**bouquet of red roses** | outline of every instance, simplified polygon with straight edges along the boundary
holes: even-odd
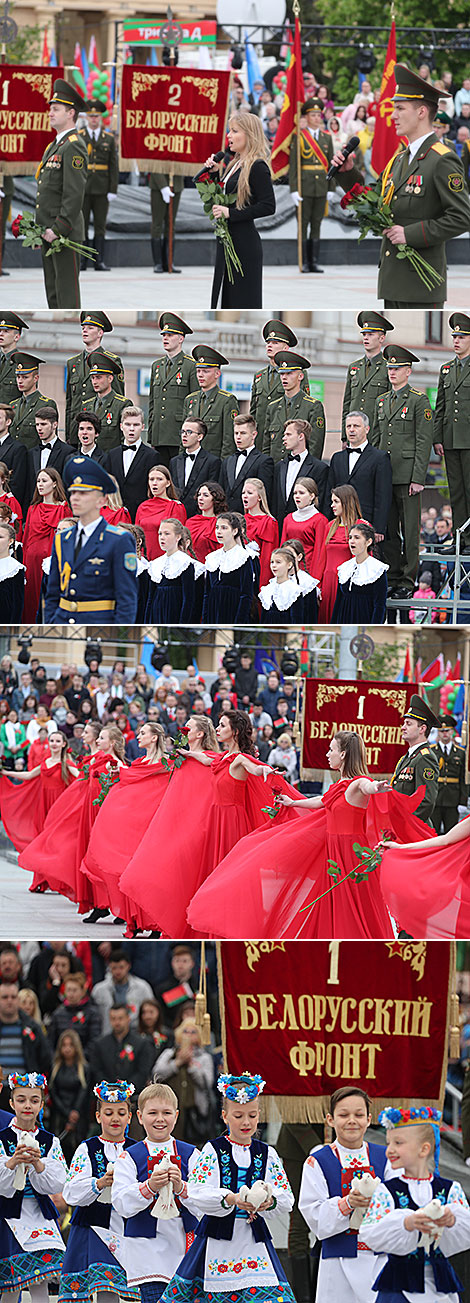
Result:
[[[26,212],[22,214],[18,214],[11,226],[12,232],[15,238],[23,237],[23,247],[40,248],[44,243],[43,239],[46,227],[37,223],[32,213]],[[44,256],[49,256],[65,248],[69,248],[81,256],[92,259],[96,258],[96,251],[90,248],[61,235],[57,235],[48,245]]]
[[[385,230],[395,224],[389,205],[377,190],[356,183],[343,197],[340,202],[341,209],[352,208],[356,216],[360,229],[359,243],[370,232],[381,237]],[[398,251],[396,255],[399,260],[407,259],[427,289],[431,290],[443,281],[443,277],[417,251],[405,243],[396,246]]]
[[[240,275],[244,275],[243,268],[236,252],[230,232],[227,218],[223,216],[215,218],[212,213],[213,204],[218,204],[228,206],[236,201],[236,194],[226,194],[219,180],[214,178],[214,173],[209,170],[197,179],[195,184],[203,204],[205,212],[213,224],[216,236],[222,243],[224,251],[227,274],[230,284],[234,282],[233,270],[237,271]]]

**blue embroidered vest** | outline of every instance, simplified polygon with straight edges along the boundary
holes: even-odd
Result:
[[[246,1169],[239,1169],[233,1158],[232,1144],[225,1135],[210,1141],[218,1159],[221,1186],[236,1193],[245,1183],[250,1189],[256,1180],[264,1180],[268,1155],[268,1145],[253,1138],[250,1147],[250,1166]],[[227,1217],[205,1216],[199,1224],[198,1235],[227,1240],[232,1238],[237,1210],[234,1208],[232,1213]],[[262,1216],[258,1216],[250,1225],[256,1242],[264,1242],[272,1237]],[[240,1174],[243,1179],[239,1181]]]
[[[12,1197],[0,1196],[0,1218],[21,1218],[23,1199],[29,1188],[33,1192],[45,1220],[53,1220],[58,1222],[58,1214],[50,1196],[36,1192],[30,1184],[27,1175],[25,1190],[15,1192]],[[15,1152],[18,1142],[17,1134],[11,1127],[7,1128],[0,1132],[0,1140],[6,1153],[9,1157]],[[53,1134],[39,1128],[36,1133],[36,1139],[40,1146],[41,1157],[45,1157],[49,1152],[55,1138]]]
[[[112,1203],[102,1203],[98,1199],[86,1206],[75,1206],[70,1225],[87,1227],[94,1226],[109,1229],[112,1209]],[[104,1143],[97,1135],[85,1141],[92,1169],[92,1176],[98,1179],[106,1174],[107,1160],[104,1149]],[[124,1149],[130,1148],[135,1142],[126,1138],[124,1142]]]
[[[425,1269],[426,1259],[432,1267],[436,1289],[440,1293],[448,1295],[454,1292],[463,1293],[463,1286],[450,1263],[439,1248],[431,1245],[427,1260],[424,1248],[419,1248],[407,1255],[388,1254],[388,1260],[373,1286],[374,1290],[392,1292],[425,1293]],[[393,1198],[396,1208],[418,1211],[418,1207],[412,1200],[407,1183],[399,1178],[393,1178],[385,1183]],[[432,1198],[439,1199],[445,1206],[453,1181],[434,1175],[432,1182]]]
[[[159,1220],[150,1215],[153,1204],[149,1201],[149,1207],[126,1220],[124,1233],[126,1237],[135,1238],[142,1237],[151,1239],[156,1237]],[[148,1169],[149,1151],[146,1145],[142,1140],[130,1146],[129,1152],[137,1169],[137,1178],[140,1184],[147,1180],[149,1173]],[[195,1146],[179,1140],[175,1140],[176,1149],[181,1161],[181,1171],[182,1179],[186,1181],[188,1176],[188,1161],[194,1150]],[[197,1225],[197,1220],[186,1208],[183,1201],[177,1203],[185,1232],[195,1232]]]
[[[344,1197],[349,1193],[353,1177],[361,1171],[377,1176],[383,1181],[386,1163],[386,1154],[385,1147],[372,1143],[368,1144],[370,1165],[362,1168],[342,1169],[339,1159],[333,1152],[330,1146],[326,1146],[313,1155],[320,1167],[327,1183],[330,1197]],[[322,1257],[326,1259],[342,1257],[353,1258],[357,1257],[358,1232],[349,1228],[322,1241]]]

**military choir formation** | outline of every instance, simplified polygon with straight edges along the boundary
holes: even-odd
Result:
[[[171,1086],[159,1082],[145,1086],[138,1096],[137,1117],[144,1139],[129,1138],[134,1087],[124,1079],[95,1085],[96,1132],[77,1147],[68,1171],[59,1138],[44,1128],[43,1111],[48,1081],[41,1073],[10,1073],[10,1112],[2,1112],[0,1138],[0,1280],[8,1298],[17,1299],[22,1288],[29,1288],[33,1303],[47,1301],[49,1281],[59,1281],[59,1303],[86,1303],[95,1293],[100,1303],[115,1299],[184,1303],[193,1298],[214,1303],[273,1300],[295,1303],[294,1295],[271,1239],[279,1213],[292,1217],[295,1199],[283,1163],[273,1146],[258,1139],[259,1102],[265,1083],[259,1074],[220,1075],[217,1086],[222,1098],[222,1132],[199,1149],[174,1137],[179,1101]],[[470,1247],[470,1209],[460,1182],[439,1175],[440,1111],[426,1104],[405,1108],[386,1107],[378,1116],[387,1143],[365,1142],[371,1119],[369,1098],[362,1086],[346,1085],[333,1092],[326,1119],[335,1134],[331,1144],[317,1144],[323,1129],[309,1131],[311,1148],[301,1174],[298,1209],[320,1243],[317,1299],[340,1298],[348,1303],[392,1303],[413,1297],[454,1302],[462,1290],[451,1258]],[[307,1258],[290,1258],[296,1297],[312,1298]],[[74,1210],[65,1247],[56,1205]]]
[[[449,318],[455,356],[440,368],[434,414],[426,395],[412,384],[412,367],[420,358],[399,344],[384,344],[394,324],[379,312],[361,311],[357,317],[364,352],[348,369],[344,388],[341,448],[328,461],[322,458],[327,424],[323,404],[309,395],[308,376],[311,361],[294,351],[298,339],[287,324],[272,318],[263,328],[268,363],[254,375],[249,412],[240,413],[237,399],[218,384],[229,360],[207,343],[184,350],[192,328],[176,314],[164,311],[159,320],[163,352],[151,366],[147,433],[142,410],[125,397],[123,361],[102,344],[114,327],[104,311],[81,312],[83,350],[67,361],[65,440],[57,435],[61,414],[40,386],[40,358],[24,351],[26,323],[15,312],[3,312],[0,321],[0,622],[208,624],[385,622],[387,596],[409,603],[420,579],[421,500],[433,447],[445,460],[454,530],[460,530],[460,549],[464,554],[470,542],[470,457],[468,428],[470,371],[470,315],[455,311]]]

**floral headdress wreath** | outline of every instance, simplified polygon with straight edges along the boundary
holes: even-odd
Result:
[[[94,1088],[94,1095],[101,1100],[111,1103],[114,1102],[128,1102],[135,1092],[134,1084],[121,1080],[114,1082],[101,1081]]]
[[[432,1126],[435,1138],[435,1172],[439,1175],[440,1141],[440,1122],[442,1118],[442,1114],[440,1110],[427,1106],[423,1106],[405,1109],[401,1108],[388,1107],[379,1114],[378,1121],[386,1130],[392,1130],[398,1127],[402,1128],[428,1124]]]
[[[218,1091],[222,1094],[225,1099],[233,1100],[241,1104],[249,1102],[257,1098],[262,1093],[266,1083],[260,1075],[253,1075],[247,1072],[239,1074],[221,1074],[218,1079],[217,1086]]]
[[[47,1084],[47,1080],[45,1075],[36,1072],[22,1074],[18,1072],[14,1072],[8,1075],[8,1082],[11,1090],[18,1087],[29,1088],[37,1088],[45,1091]]]

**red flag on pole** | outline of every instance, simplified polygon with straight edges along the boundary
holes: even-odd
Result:
[[[303,102],[305,97],[301,56],[300,23],[296,16],[293,49],[287,73],[287,84],[278,127],[272,148],[271,161],[273,177],[277,178],[288,173],[290,146],[296,130],[297,122],[297,104]]]
[[[42,54],[42,58],[41,60],[43,67],[48,67],[50,60],[50,54],[48,44],[47,26],[44,30],[44,36]]]
[[[407,643],[403,675],[403,682],[411,682],[413,678],[413,669],[410,649],[410,645]]]
[[[392,21],[388,45],[385,60],[375,122],[375,129],[372,147],[371,162],[373,170],[378,174],[382,171],[397,149],[399,144],[399,138],[392,120],[393,106],[393,98],[396,88],[394,69],[396,62],[396,40],[395,21]]]

